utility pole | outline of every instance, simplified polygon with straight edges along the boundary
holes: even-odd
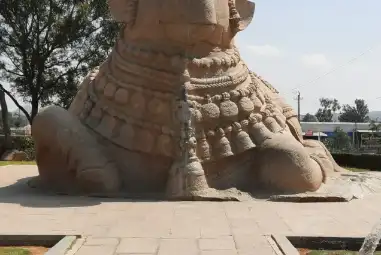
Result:
[[[302,99],[301,94],[299,90],[295,91],[297,92],[297,97],[294,99],[297,100],[298,108],[298,119],[299,123],[301,121],[300,114],[300,102],[303,98]]]

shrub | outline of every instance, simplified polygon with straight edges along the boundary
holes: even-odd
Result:
[[[12,136],[12,149],[16,150],[23,151],[27,154],[28,158],[28,160],[34,160],[35,158],[35,153],[34,142],[31,136]],[[0,138],[0,145],[2,146],[4,143],[4,138],[2,135]],[[2,148],[2,153],[5,153],[4,148]]]
[[[336,162],[340,165],[344,167],[350,167],[364,169],[374,170],[381,171],[381,155],[379,154],[361,154],[341,153],[332,153],[332,155]]]
[[[12,137],[12,140],[13,148],[17,150],[24,151],[28,156],[28,160],[35,160],[35,153],[34,142],[31,136],[15,136],[17,137]]]

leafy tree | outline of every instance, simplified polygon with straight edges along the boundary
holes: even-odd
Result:
[[[24,127],[28,125],[29,124],[28,120],[24,115],[19,112],[21,111],[16,111],[11,113],[10,114],[11,118],[10,119],[10,126],[13,127]]]
[[[320,141],[326,146],[329,151],[334,151],[333,141],[332,137],[327,138],[323,139]]]
[[[303,117],[302,121],[305,122],[317,122],[319,121],[317,117],[316,116],[309,113],[308,113]]]
[[[347,133],[343,131],[344,130],[339,127],[337,127],[334,132],[332,137],[329,138],[330,141],[328,143],[331,148],[331,149],[338,150],[346,150],[350,148],[351,146],[351,140]]]
[[[344,122],[352,122],[361,123],[368,122],[369,120],[368,113],[369,115],[369,109],[367,105],[363,99],[356,99],[355,102],[355,106],[345,105],[344,104],[341,115],[339,117],[339,121]]]
[[[0,89],[9,96],[31,122],[38,112],[39,107],[51,104],[57,104],[67,108],[77,90],[77,85],[82,77],[87,74],[89,70],[100,64],[108,55],[118,33],[120,26],[109,18],[107,0],[100,0],[96,1],[86,0],[79,1],[75,0],[0,0],[0,74],[3,78],[3,82],[9,82],[11,90],[4,89],[4,84],[0,84]],[[22,97],[24,101],[32,104],[30,113],[15,100],[15,93]]]
[[[333,114],[337,111],[341,109],[341,107],[337,99],[321,98],[319,99],[321,107],[321,109],[320,107],[315,115],[320,122],[332,122],[333,120]]]
[[[370,120],[369,127],[369,129],[373,132],[379,132],[379,131],[381,128],[381,123],[379,123],[378,118],[375,120]]]
[[[29,124],[29,122],[27,118],[22,114],[18,112],[8,112],[8,114],[6,114],[8,120],[8,124],[10,128],[24,127],[25,126]],[[3,120],[2,116],[3,112],[4,111],[0,110],[1,114],[0,115],[0,123],[1,127],[3,127],[2,122],[3,124]],[[2,93],[1,89],[0,92],[1,93]]]

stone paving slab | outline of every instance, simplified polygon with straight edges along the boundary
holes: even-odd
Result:
[[[240,255],[259,254],[267,255],[276,254],[266,236],[271,234],[284,235],[356,236],[366,236],[381,215],[381,195],[373,195],[360,200],[353,200],[347,203],[294,203],[255,201],[245,202],[152,202],[97,198],[45,195],[24,185],[28,178],[37,175],[36,166],[9,166],[0,168],[0,234],[49,234],[82,235],[87,239],[75,255],[97,255],[148,254],[152,255],[189,254],[217,255],[231,254]]]

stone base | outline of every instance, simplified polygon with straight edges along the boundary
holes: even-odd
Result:
[[[28,186],[32,188],[43,190],[44,192],[48,191],[63,195],[86,195],[90,197],[116,198],[127,199],[152,200],[199,201],[237,201],[266,200],[280,202],[347,202],[353,199],[360,199],[367,195],[381,193],[381,173],[377,172],[362,172],[360,173],[346,172],[333,177],[329,177],[326,182],[320,189],[315,192],[309,192],[294,194],[272,194],[254,191],[249,193],[238,190],[234,188],[224,190],[208,189],[200,191],[189,192],[183,196],[172,197],[168,198],[164,193],[128,193],[124,192],[110,193],[98,193],[84,194],[73,189],[70,192],[50,187],[41,182],[40,177],[35,177],[28,181]]]
[[[61,195],[85,195],[90,197],[113,198],[129,199],[146,200],[160,200],[183,201],[244,201],[253,200],[253,197],[248,193],[240,191],[234,188],[226,190],[220,190],[210,189],[194,192],[190,192],[186,195],[173,197],[168,198],[164,192],[152,193],[130,193],[126,192],[108,193],[92,193],[84,194],[80,192],[75,189],[69,191],[65,191],[56,187],[51,187],[42,182],[38,175],[30,179],[27,183],[29,187],[35,189],[43,191],[44,193],[49,192]]]
[[[367,195],[381,193],[381,172],[360,172],[356,173],[347,171],[348,172],[341,173],[336,176],[330,177],[328,178],[326,183],[322,185],[320,189],[315,192],[310,192],[295,194],[287,194],[270,196],[269,201],[296,202],[346,202],[355,199],[360,199]]]
[[[249,193],[243,192],[234,188],[229,189],[225,190],[221,190],[211,189],[212,188],[200,191],[190,192],[186,195],[181,197],[174,197],[170,199],[172,200],[195,201],[244,201],[253,200],[253,198]]]

